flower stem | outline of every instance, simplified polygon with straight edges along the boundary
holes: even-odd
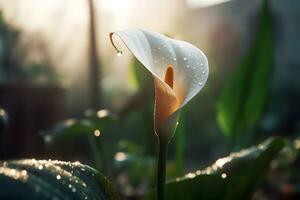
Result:
[[[158,139],[158,144],[159,142],[158,149],[158,157],[157,176],[157,200],[164,200],[165,198],[165,188],[166,170],[166,164],[168,148],[168,141],[163,139]]]

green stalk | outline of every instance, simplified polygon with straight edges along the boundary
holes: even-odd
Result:
[[[168,141],[163,139],[158,138],[158,157],[157,176],[157,200],[164,200],[165,198],[165,188],[166,170],[166,166],[168,147]]]

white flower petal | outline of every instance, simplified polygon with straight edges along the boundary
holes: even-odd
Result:
[[[175,70],[174,87],[173,89],[177,98],[178,104],[178,109],[182,107],[202,89],[207,80],[209,72],[207,59],[203,52],[193,45],[189,43],[169,38],[161,34],[150,31],[137,29],[129,29],[131,30],[118,31],[111,34],[111,39],[113,44],[112,34],[116,34],[134,55],[153,75],[155,77],[164,82],[164,76],[168,65],[172,65]]]

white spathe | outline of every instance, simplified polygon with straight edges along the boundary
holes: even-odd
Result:
[[[119,31],[111,33],[110,36],[111,41],[114,47],[118,50],[113,41],[113,34],[119,37],[138,60],[150,71],[154,78],[156,91],[155,120],[155,127],[157,135],[169,138],[173,133],[172,127],[176,127],[178,113],[180,109],[189,101],[202,89],[206,82],[208,77],[209,71],[207,58],[203,52],[192,44],[182,41],[173,39],[152,31],[137,29],[131,29],[129,30]],[[171,77],[167,77],[166,72],[168,68],[172,68],[170,73],[172,80],[172,87],[164,80]]]

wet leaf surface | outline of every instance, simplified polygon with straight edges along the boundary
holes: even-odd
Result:
[[[198,170],[193,173],[189,173],[182,177],[168,183],[167,184],[167,200],[181,200],[186,199],[193,200],[204,199],[228,200],[251,199],[252,194],[255,189],[267,174],[271,162],[279,153],[285,144],[285,140],[278,138],[271,138],[261,144],[238,152],[232,153],[227,157],[221,158],[211,165],[203,170]],[[154,200],[156,192],[152,190],[145,198],[145,200]]]
[[[25,160],[20,160],[4,161],[0,162],[0,183],[1,187],[0,194],[0,199],[45,199],[58,200],[62,199],[67,200],[79,199],[108,200],[115,200],[120,199],[109,182],[102,174],[90,167],[77,162],[74,163],[59,161],[27,159]]]

